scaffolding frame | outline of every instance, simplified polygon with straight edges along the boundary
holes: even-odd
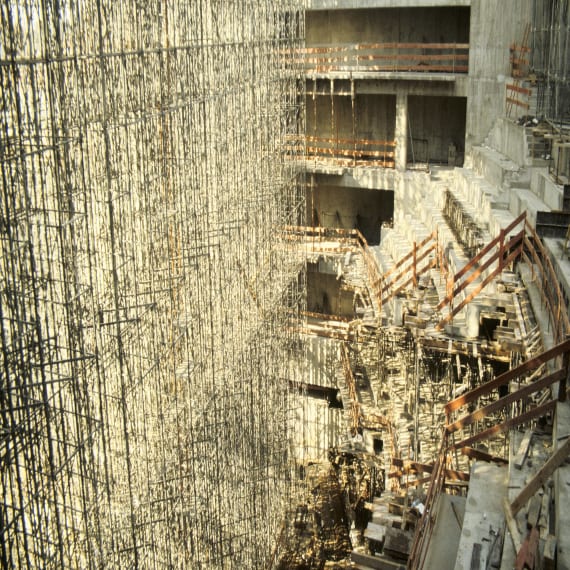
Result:
[[[567,126],[570,121],[570,76],[568,72],[568,62],[570,58],[570,5],[567,0],[553,0],[549,2],[534,0],[531,33],[531,70],[538,82],[538,92],[537,113],[554,122]]]
[[[0,559],[3,567],[262,568],[269,559],[293,485],[288,462],[290,393],[281,379],[293,336],[279,307],[299,300],[295,254],[275,246],[274,227],[301,223],[302,197],[298,175],[281,155],[281,141],[302,130],[296,68],[280,66],[280,51],[299,49],[305,33],[298,0],[247,2],[202,0],[139,2],[29,0],[0,6],[1,161],[0,220],[0,341],[2,494]]]

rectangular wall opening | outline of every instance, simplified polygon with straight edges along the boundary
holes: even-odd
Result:
[[[347,287],[343,279],[338,277],[336,272],[329,271],[322,264],[307,262],[307,308],[309,312],[349,318],[354,318],[356,314],[355,309],[355,293],[354,289]]]
[[[408,164],[425,163],[447,164],[451,166],[462,166],[464,158],[465,144],[466,109],[466,97],[414,96],[409,96],[408,101],[408,125],[407,160]]]
[[[394,159],[394,146],[396,115],[396,97],[392,95],[358,95],[353,99],[343,95],[307,97],[307,142],[306,146],[308,158],[330,161],[349,166],[365,165],[387,167],[393,167]]]
[[[379,42],[450,43],[469,43],[470,7],[451,7],[395,8],[329,10],[307,11],[306,16],[306,42],[308,46],[321,45],[331,45],[345,43]]]
[[[330,227],[348,229],[358,229],[364,236],[370,245],[375,245],[380,243],[382,223],[392,223],[394,212],[394,192],[390,190],[382,190],[340,186],[324,182],[318,182],[319,178],[313,186],[308,186],[307,203],[307,219],[312,226]]]

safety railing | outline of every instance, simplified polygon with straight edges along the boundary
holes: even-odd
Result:
[[[316,136],[310,136],[300,137],[295,134],[292,138],[286,139],[282,148],[286,155],[296,160],[303,159],[341,166],[374,166],[386,168],[395,168],[395,141],[387,141],[364,139],[329,138]]]
[[[448,293],[437,306],[438,312],[450,304],[450,309],[447,315],[441,319],[437,326],[439,330],[479,294],[498,275],[514,261],[521,256],[523,247],[524,227],[513,237],[509,237],[509,233],[526,221],[526,212],[524,212],[506,228],[502,229],[497,237],[487,244],[482,250],[454,275],[449,276]],[[457,305],[453,306],[454,300],[470,285],[477,281],[478,282],[472,291],[461,300]]]
[[[411,251],[403,257],[389,270],[382,275],[378,284],[374,284],[381,290],[381,306],[397,295],[411,285],[417,287],[419,277],[434,267],[438,265],[440,256],[438,254],[437,232],[434,231],[425,238],[422,242],[418,243],[414,242]]]
[[[566,401],[568,393],[567,381],[570,370],[570,338],[554,347],[449,402],[444,407],[447,419],[443,431],[440,450],[432,474],[425,504],[424,514],[417,528],[407,567],[414,570],[423,568],[430,538],[435,524],[437,509],[437,501],[445,486],[446,468],[452,454],[460,453],[471,457],[475,454],[486,455],[483,459],[504,462],[502,458],[490,456],[471,447],[475,443],[491,440],[513,428],[533,421],[542,416],[554,412],[557,401]],[[518,382],[517,389],[501,396],[500,389],[514,382]],[[464,431],[469,433],[457,442],[454,435]],[[553,360],[550,368],[544,366]]]
[[[463,43],[362,43],[360,44],[345,44],[303,48],[284,55],[285,64],[304,67],[307,73],[350,72],[360,71],[367,72],[414,72],[468,74],[469,44]]]

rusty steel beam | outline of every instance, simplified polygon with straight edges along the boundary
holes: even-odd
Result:
[[[461,449],[459,448],[470,446],[474,443],[497,436],[511,428],[524,423],[554,410],[558,401],[552,400],[527,412],[523,413],[472,436],[450,446],[449,450]]]
[[[414,275],[401,285],[394,291],[389,293],[387,297],[383,298],[383,303],[387,302],[393,297],[398,294],[407,287],[414,281]],[[419,271],[416,271],[416,277],[424,274],[424,273],[437,266],[437,260],[435,259],[431,261]]]
[[[432,514],[433,509],[445,483],[445,468],[447,457],[446,452],[448,445],[448,437],[444,429],[441,438],[440,450],[434,465],[434,470],[430,478],[428,490],[426,496],[424,513],[416,527],[416,528],[407,567],[413,569],[422,568],[427,552],[425,545],[429,543],[432,534],[435,526],[435,510]]]
[[[472,459],[495,463],[504,465],[508,465],[509,461],[506,459],[486,453],[480,450],[475,449],[471,447],[462,447],[459,451],[464,455]]]
[[[534,370],[543,364],[556,357],[570,351],[570,339],[565,341],[510,370],[502,374],[496,378],[447,403],[444,407],[445,413],[449,414],[468,403],[472,402],[484,395],[514,379],[526,372]]]
[[[566,310],[561,310],[563,305],[565,305],[558,281],[556,277],[556,273],[552,264],[549,253],[546,249],[541,239],[536,232],[534,228],[527,222],[527,230],[532,236],[546,263],[550,277],[548,281],[554,289],[557,297],[557,308],[558,310],[556,315],[552,314],[555,324],[557,319],[562,321],[564,326],[560,331],[558,335],[558,340],[570,332],[570,320]]]
[[[487,405],[445,426],[446,431],[450,434],[457,431],[478,421],[514,402],[522,398],[529,396],[537,391],[550,386],[554,383],[566,378],[566,370],[561,369],[544,377],[511,393],[506,396]]]
[[[486,270],[491,264],[497,260],[504,250],[503,246],[497,253],[488,259],[481,265],[474,269],[472,273],[467,277],[456,287],[452,293],[451,298],[448,296],[443,299],[438,305],[436,309],[440,310],[450,302],[455,297],[476,279],[480,276],[482,272]],[[510,244],[519,240],[522,240],[524,235],[523,230],[508,243]],[[471,269],[474,267],[472,259],[463,269],[467,268]],[[454,277],[454,284],[458,282]]]
[[[309,135],[305,135],[304,137],[300,136],[305,140],[311,142],[325,142],[335,144],[360,144],[366,146],[379,146],[396,147],[396,140],[387,140],[359,139],[328,138]],[[299,137],[295,135],[295,140],[298,140]]]
[[[393,458],[392,465],[402,468],[398,472],[393,472],[388,476],[392,477],[396,475],[396,473],[406,474],[413,473],[433,473],[434,463],[427,464],[409,460],[404,461],[400,458]],[[469,481],[469,473],[449,469],[445,470],[446,477],[452,480]]]
[[[504,267],[510,263],[520,255],[522,251],[522,243],[504,260],[500,259],[505,249],[501,249],[500,254],[498,267],[473,291],[458,305],[447,315],[440,321],[436,327],[437,330],[441,330],[444,324],[450,321],[457,313],[477,296],[495,277],[503,271]],[[518,239],[516,237],[508,243],[510,244]]]
[[[453,276],[454,283],[456,282],[467,273],[488,253],[511,231],[524,220],[526,220],[526,212],[524,212],[503,230],[501,230],[500,234],[490,242],[473,258],[461,269]],[[447,298],[440,302],[436,310],[440,310],[452,300]],[[497,254],[492,257],[495,259]]]
[[[384,280],[396,270],[413,256],[413,251],[411,251],[402,258],[391,268],[387,272],[382,275],[382,279]],[[428,244],[430,240],[435,239],[438,234],[434,231],[418,244],[417,247],[419,249],[423,248],[427,244]]]

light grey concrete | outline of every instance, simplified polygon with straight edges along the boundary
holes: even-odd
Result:
[[[469,9],[465,7],[433,7],[417,6],[413,8],[402,6],[385,9],[366,9],[361,6],[357,9],[354,2],[352,6],[345,5],[346,9],[341,11],[329,10],[307,11],[305,35],[307,46],[367,43],[401,42],[442,43],[467,43],[469,38]]]
[[[476,542],[482,545],[481,560],[481,567],[485,568],[489,547],[493,540],[495,534],[504,524],[502,501],[507,489],[508,469],[504,466],[480,462],[475,462],[472,467],[466,508],[456,562],[454,570],[470,570],[473,546]]]
[[[510,73],[510,44],[522,41],[525,25],[531,21],[531,10],[532,2],[528,0],[473,0],[471,7],[471,14],[469,62],[469,76],[470,80],[466,140],[466,147],[482,143],[497,117],[502,116],[505,110],[505,82]]]
[[[527,156],[526,135],[524,127],[518,125],[513,121],[505,117],[500,117],[491,130],[488,137],[488,144],[502,153],[515,162],[520,165],[525,165],[531,163]]]
[[[551,210],[561,210],[563,203],[563,186],[555,183],[550,176],[547,168],[536,168],[538,169],[533,169],[531,177],[531,189]]]
[[[316,183],[308,187],[307,204],[307,218],[311,225],[320,225],[326,227],[339,227],[347,229],[358,228],[370,244],[379,243],[380,235],[380,229],[382,222],[393,220],[394,200],[394,192],[381,190],[333,185],[323,182],[317,176]]]
[[[320,96],[307,98],[307,134],[325,138],[340,139],[363,139],[381,141],[389,141],[394,139],[395,123],[395,97],[391,95],[357,95],[353,104],[350,98],[345,96]]]
[[[412,155],[412,144],[408,142],[408,163],[415,157],[415,162],[434,162],[448,164],[449,146],[454,145],[459,159],[452,166],[464,164],[462,158],[464,151],[466,108],[466,100],[462,98],[444,97],[422,97],[413,95],[408,98],[408,136],[412,138],[414,157]]]
[[[466,506],[466,498],[464,497],[441,494],[439,501],[436,522],[430,542],[424,566],[425,568],[443,570],[454,570],[457,555]]]

